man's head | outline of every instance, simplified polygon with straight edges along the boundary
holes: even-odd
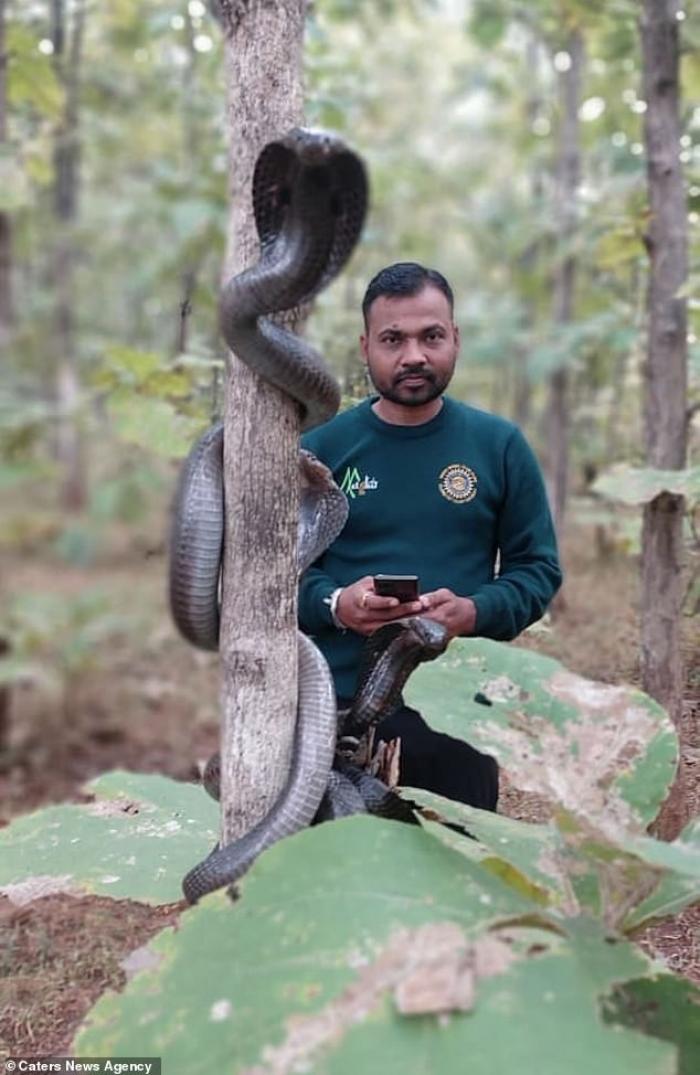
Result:
[[[434,286],[445,295],[452,316],[454,305],[454,299],[452,289],[446,278],[437,270],[427,268],[415,262],[399,262],[384,268],[375,275],[368,285],[362,303],[365,331],[368,327],[370,309],[375,300],[381,297],[398,298],[415,295],[427,286]]]
[[[441,273],[412,262],[391,265],[377,274],[369,284],[362,305],[366,332],[361,338],[361,346],[371,379],[382,398],[400,407],[415,408],[428,406],[443,393],[452,377],[459,346],[459,331],[453,320],[453,294],[450,285]]]

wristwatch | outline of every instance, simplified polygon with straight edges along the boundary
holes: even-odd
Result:
[[[327,596],[323,598],[323,602],[328,606],[334,626],[341,630],[346,630],[346,627],[338,617],[337,610],[338,601],[343,588],[339,587],[333,591]]]

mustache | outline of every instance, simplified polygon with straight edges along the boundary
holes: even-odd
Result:
[[[411,377],[420,376],[430,383],[435,383],[436,379],[434,372],[427,367],[421,366],[405,370],[394,378],[394,384],[398,384]]]

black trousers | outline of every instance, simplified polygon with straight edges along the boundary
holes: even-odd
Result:
[[[386,741],[401,738],[400,761],[400,784],[422,788],[481,809],[496,811],[499,786],[498,764],[493,757],[483,754],[465,742],[432,730],[418,711],[403,704],[391,715],[378,724],[375,733],[375,744],[380,740]],[[339,708],[344,708],[343,700],[339,699]]]

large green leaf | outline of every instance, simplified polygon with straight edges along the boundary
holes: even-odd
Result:
[[[502,878],[506,883],[537,901],[558,908],[569,915],[579,910],[567,871],[566,849],[560,833],[553,824],[531,824],[449,800],[423,789],[406,788],[404,795],[420,805],[422,822],[435,836],[481,863],[482,867]],[[475,839],[457,836],[444,823],[460,826]]]
[[[159,904],[181,900],[181,878],[192,865],[206,855],[218,837],[218,807],[198,786],[176,782],[165,777],[114,771],[89,783],[84,789],[96,797],[93,803],[49,807],[19,818],[0,831],[0,892],[19,904],[61,890],[76,895],[88,893]]]
[[[579,905],[588,913],[602,920],[609,929],[631,931],[649,919],[700,901],[700,848],[686,832],[683,839],[670,844],[639,833],[627,833],[600,820],[596,822],[563,810],[554,815],[566,849],[563,862]]]
[[[693,503],[700,499],[700,465],[683,470],[663,470],[651,468],[635,468],[625,464],[619,464],[597,478],[592,487],[594,492],[615,501],[630,505],[642,505],[650,502],[664,492],[687,497]]]
[[[657,813],[671,783],[677,760],[677,741],[673,725],[664,710],[645,694],[630,687],[599,684],[569,672],[557,661],[518,647],[483,639],[455,640],[440,660],[421,666],[408,683],[406,699],[418,708],[434,728],[470,742],[497,757],[519,788],[541,794],[551,803],[619,832],[643,831]]]
[[[160,1055],[169,1074],[277,1075],[299,1071],[345,1075],[362,1070],[412,1075],[469,1071],[471,1075],[535,1073],[542,1075],[588,1075],[592,1069],[611,1075],[672,1075],[676,1070],[676,1048],[633,1031],[603,1024],[599,1005],[617,983],[643,979],[651,973],[648,958],[626,942],[612,939],[592,920],[550,921],[478,866],[419,829],[373,818],[356,817],[307,830],[267,851],[242,883],[242,898],[233,907],[223,894],[214,895],[184,915],[177,930],[163,933],[135,961],[146,969],[134,976],[122,994],[102,997],[74,1042],[75,1055]]]
[[[625,922],[626,929],[638,928],[645,925],[652,919],[674,914],[691,904],[700,903],[700,819],[696,819],[688,824],[677,840],[667,844],[642,838],[637,838],[636,847],[639,854],[663,871],[659,884],[644,901],[631,910]]]
[[[657,978],[634,980],[617,986],[609,997],[604,998],[602,1010],[605,1022],[629,1027],[633,1026],[655,1037],[674,1042],[678,1046],[679,1052],[677,1075],[696,1075],[700,1053],[700,1008],[697,991],[690,983],[679,978],[673,979],[665,974]]]
[[[440,839],[466,855],[522,893],[568,917],[584,912],[598,917],[612,929],[637,930],[652,919],[671,914],[700,901],[700,821],[691,822],[677,840],[668,844],[643,834],[610,833],[566,811],[556,810],[552,823],[534,825],[456,803],[421,789],[409,788],[404,793],[420,805],[423,824]],[[459,826],[474,838],[466,840],[447,825]]]

